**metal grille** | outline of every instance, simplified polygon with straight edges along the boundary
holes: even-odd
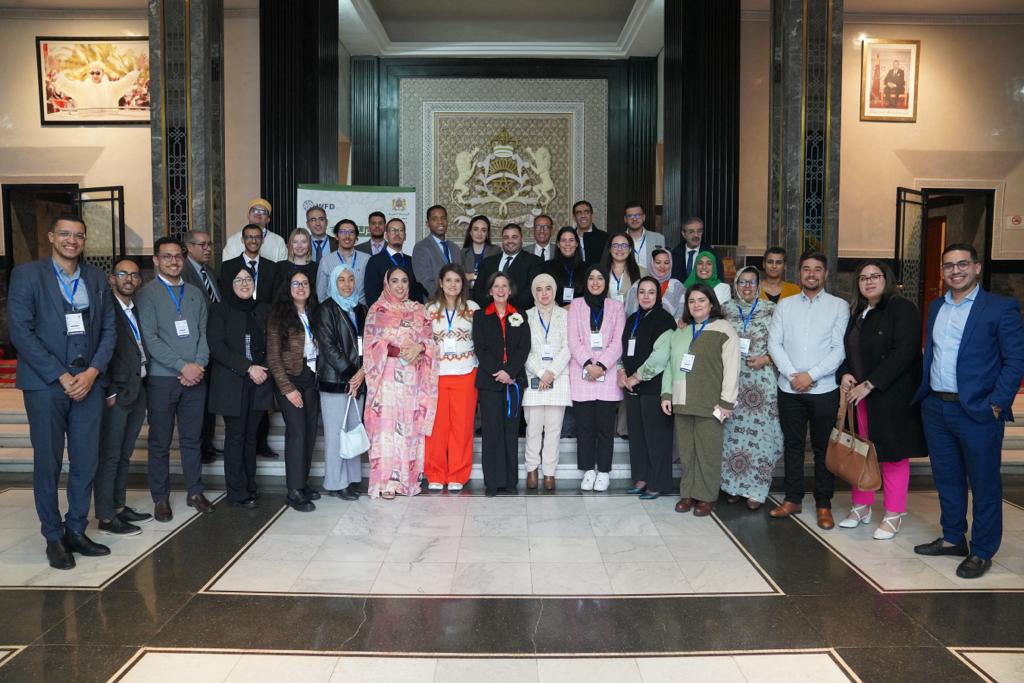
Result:
[[[805,47],[806,51],[805,72],[805,107],[803,185],[804,192],[803,211],[803,250],[825,251],[825,228],[824,219],[827,189],[826,184],[826,164],[827,160],[826,133],[828,122],[828,97],[829,91],[828,48],[831,37],[828,2],[807,2],[805,6]]]
[[[190,80],[188,70],[188,3],[183,0],[168,0],[163,3],[164,109],[166,195],[167,203],[166,207],[168,235],[179,238],[189,229],[189,151],[188,128],[188,96]]]

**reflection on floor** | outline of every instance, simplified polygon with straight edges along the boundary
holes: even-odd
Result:
[[[184,493],[172,497],[173,521],[168,523],[151,522],[141,525],[144,533],[134,536],[119,537],[102,534],[96,529],[95,520],[91,520],[87,533],[92,540],[110,547],[111,555],[95,558],[76,555],[77,567],[73,570],[65,571],[49,568],[45,555],[45,541],[40,534],[40,524],[36,513],[31,489],[7,489],[0,493],[0,587],[56,587],[99,588],[187,524],[198,513],[186,505]],[[141,512],[152,512],[152,499],[148,491],[129,490],[126,503]],[[219,492],[206,491],[206,495],[213,501],[222,496]],[[66,494],[62,489],[59,494],[62,509],[66,509]]]
[[[408,499],[344,502],[330,497],[320,500],[314,513],[283,512],[210,586],[211,592],[276,592],[326,594],[522,596],[526,595],[667,595],[775,593],[779,591],[717,520],[674,513],[674,497],[642,502],[632,495],[486,498],[478,496],[423,495]]]
[[[855,529],[841,529],[837,523],[850,512],[849,494],[838,494],[833,502],[836,528],[826,531],[816,527],[814,500],[809,494],[805,499],[802,512],[798,517],[804,526],[849,563],[863,576],[883,592],[967,590],[1024,590],[1024,509],[1004,501],[1002,544],[990,570],[980,579],[966,580],[957,577],[955,571],[961,557],[929,557],[917,555],[912,551],[915,545],[932,541],[941,535],[939,501],[935,491],[909,493],[908,514],[903,518],[900,532],[894,539],[886,541],[873,540],[872,535],[884,512],[881,494],[877,496],[871,524],[862,525]],[[778,500],[782,500],[783,494],[772,494]]]
[[[287,680],[332,683],[359,681],[363,683],[391,683],[397,681],[413,683],[477,683],[481,681],[552,682],[591,682],[598,679],[626,683],[646,683],[703,680],[725,683],[814,681],[818,683],[848,683],[856,678],[849,674],[844,662],[833,650],[773,653],[604,658],[439,658],[178,652],[145,652],[126,667],[118,681],[146,683],[175,682],[188,679],[195,683],[225,683]]]

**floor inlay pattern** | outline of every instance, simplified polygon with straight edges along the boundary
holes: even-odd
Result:
[[[970,648],[951,648],[952,651],[983,679],[995,683],[1018,683],[1024,680],[1024,648],[989,649],[983,648],[974,649]]]

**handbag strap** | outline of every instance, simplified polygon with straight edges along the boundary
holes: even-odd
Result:
[[[350,407],[354,400],[352,397],[346,394],[346,396],[348,399],[342,423],[342,430],[346,429],[348,422],[348,416]]]
[[[844,432],[845,422],[849,412],[849,417],[852,425],[852,407],[848,405],[846,391],[840,389],[839,401],[835,427],[837,431]]]

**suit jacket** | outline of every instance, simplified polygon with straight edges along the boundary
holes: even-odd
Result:
[[[138,398],[142,385],[141,368],[143,359],[128,318],[117,301],[111,301],[114,312],[117,341],[105,374],[103,384],[107,396],[116,394],[116,404],[122,406],[131,406]],[[132,310],[137,314],[137,308]]]
[[[327,257],[332,252],[337,250],[337,240],[333,237],[327,236],[327,243],[324,247],[322,252],[321,259]],[[315,258],[316,254],[316,251],[311,237],[310,257],[314,262],[319,263],[319,260]]]
[[[684,283],[690,273],[686,266],[686,243],[684,241],[672,248],[671,252],[673,260],[672,277]],[[702,241],[696,252],[709,251],[715,256],[717,267],[717,275],[720,280],[724,281],[724,270],[721,258],[713,246]],[[696,263],[696,254],[694,260]]]
[[[371,257],[367,263],[364,279],[364,288],[365,302],[368,309],[379,298],[383,291],[384,285],[384,279],[388,269],[394,265],[389,253],[386,248],[375,256]],[[410,300],[423,303],[425,299],[422,288],[417,281],[411,257],[403,253],[395,256],[395,261],[406,269],[410,277]]]
[[[258,261],[256,284],[256,291],[253,298],[271,305],[273,298],[277,263],[261,256]],[[220,287],[222,292],[231,291],[233,286],[233,281],[242,268],[248,269],[248,257],[244,254],[228,260],[222,263],[220,274]]]
[[[11,340],[18,353],[16,387],[23,390],[42,390],[50,387],[69,369],[65,364],[67,360],[67,329],[63,295],[55,274],[52,260],[49,256],[41,260],[18,266],[12,271],[8,295],[8,321]],[[85,356],[89,366],[105,373],[117,341],[112,296],[104,274],[101,270],[81,262],[80,270],[83,283],[88,289],[89,303],[87,330],[88,348]]]
[[[589,265],[599,263],[603,255],[608,238],[608,233],[592,225],[591,229],[581,235],[577,230],[577,235],[582,237],[583,249],[583,260],[585,265]]]
[[[207,408],[210,413],[234,417],[240,416],[243,409],[242,401],[244,384],[253,382],[248,376],[248,368],[254,364],[266,366],[265,352],[261,355],[256,353],[251,361],[246,357],[245,337],[247,333],[247,313],[223,304],[216,304],[211,309],[208,322],[208,341],[211,361],[208,388],[209,395]],[[260,385],[253,384],[252,404],[247,409],[256,410],[267,410],[273,406],[272,389],[273,380],[269,377]],[[259,329],[265,330],[268,306],[260,302],[254,310]],[[253,348],[266,347],[264,338],[261,343],[251,344]]]
[[[525,365],[531,348],[531,333],[525,311],[517,311],[524,320],[517,326],[513,326],[506,316],[504,338],[498,316],[494,313],[488,314],[482,309],[474,314],[472,328],[474,347],[479,363],[475,384],[479,390],[493,392],[504,391],[506,386],[493,379],[493,374],[503,369],[519,384],[520,400],[526,385]]]
[[[187,258],[182,268],[181,276],[186,282],[195,286],[202,291],[207,300],[208,304],[216,303],[209,295],[199,273],[191,259]],[[211,266],[207,266],[206,271],[213,287],[218,296],[218,301],[222,296],[220,286],[218,283],[219,278],[216,270]]]
[[[531,254],[521,250],[510,265],[507,273],[516,285],[516,294],[509,300],[518,311],[524,312],[533,306],[534,302],[531,287],[533,278],[539,273],[541,262],[539,258]],[[472,298],[484,310],[490,302],[487,285],[490,276],[497,272],[506,256],[502,251],[495,255],[487,258],[483,261],[472,291]]]
[[[368,254],[373,256],[371,244],[371,240],[367,240],[360,243],[355,246],[355,250]]]
[[[634,255],[638,266],[649,269],[649,262],[651,253],[658,248],[664,248],[666,243],[665,238],[663,234],[646,229],[643,238],[641,238],[642,245],[639,243],[634,244]]]
[[[990,422],[993,418],[991,406],[998,406],[1001,411],[1000,419],[1013,421],[1012,405],[1024,374],[1024,326],[1021,321],[1020,305],[1016,300],[992,294],[979,288],[964,328],[957,358],[956,371],[959,400],[965,412],[978,422]],[[934,352],[932,332],[939,310],[946,301],[943,297],[933,301],[929,309],[922,376],[914,401],[920,401],[930,393],[930,371]]]
[[[428,298],[434,295],[438,285],[438,275],[441,268],[450,262],[460,264],[462,260],[461,248],[451,241],[447,242],[450,256],[450,260],[446,258],[440,247],[432,235],[429,235],[415,244],[412,255],[412,262],[417,280]]]

